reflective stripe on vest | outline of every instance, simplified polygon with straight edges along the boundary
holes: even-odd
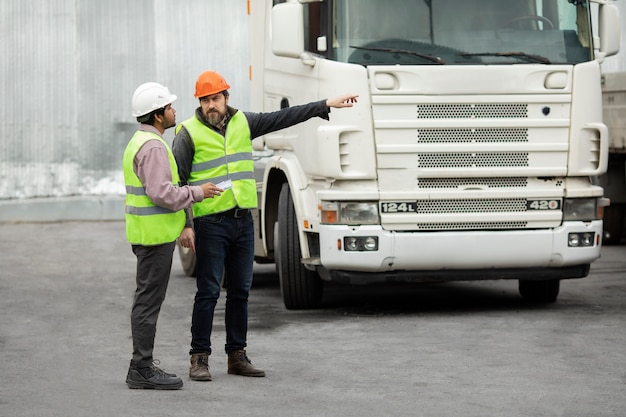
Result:
[[[125,217],[127,238],[130,243],[148,246],[173,242],[178,238],[185,225],[185,214],[184,210],[175,211],[155,205],[147,195],[143,185],[133,169],[133,163],[136,155],[140,148],[149,140],[159,140],[167,150],[173,185],[178,185],[179,179],[177,166],[171,150],[167,144],[161,137],[154,133],[142,131],[137,131],[131,139],[125,150],[123,157],[123,168],[126,191]]]
[[[243,208],[257,208],[256,182],[254,175],[254,164],[252,158],[252,146],[250,132],[246,117],[242,112],[238,112],[233,115],[228,124],[225,138],[199,121],[195,116],[182,123],[194,143],[195,150],[188,182],[191,185],[199,185],[209,182],[216,184],[228,179],[232,180],[232,188],[224,191],[219,197],[210,198],[194,204],[193,209],[194,217],[198,217],[225,211],[237,206]]]

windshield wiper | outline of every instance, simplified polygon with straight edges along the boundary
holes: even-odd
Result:
[[[523,59],[527,61],[538,63],[551,64],[551,62],[549,59],[539,55],[528,54],[523,52],[496,52],[494,53],[488,52],[484,53],[460,53],[459,55],[466,57],[479,56],[486,56],[509,57],[515,57]]]
[[[349,46],[352,48],[364,50],[376,51],[392,53],[396,53],[417,56],[430,61],[434,63],[443,65],[446,63],[440,57],[424,54],[418,52],[407,50],[390,48],[374,47],[369,47],[353,46]]]

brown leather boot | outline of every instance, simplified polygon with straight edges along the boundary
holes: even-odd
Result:
[[[211,381],[212,377],[209,371],[208,360],[209,356],[208,353],[197,353],[191,355],[190,360],[191,364],[189,372],[189,376],[191,380],[200,381]]]
[[[247,356],[245,350],[238,350],[228,353],[228,374],[240,375],[244,376],[253,377],[265,377],[265,371],[255,368]]]

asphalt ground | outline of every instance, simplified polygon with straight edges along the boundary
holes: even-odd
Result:
[[[519,296],[516,281],[495,281],[361,287],[328,286],[321,309],[290,312],[283,307],[274,265],[257,265],[250,303],[248,354],[255,365],[266,370],[266,378],[250,378],[228,375],[222,346],[224,339],[224,296],[218,304],[213,338],[214,352],[210,359],[213,382],[194,382],[187,377],[191,314],[195,287],[194,279],[185,276],[176,254],[168,293],[160,315],[154,354],[166,371],[178,373],[185,385],[178,391],[129,390],[124,382],[131,354],[130,315],[134,285],[135,258],[125,240],[123,222],[81,222],[0,224],[0,416],[40,417],[129,416],[459,416],[626,416],[626,246],[603,247],[602,259],[593,264],[590,277],[562,282],[559,300],[555,304],[540,306],[526,304]]]

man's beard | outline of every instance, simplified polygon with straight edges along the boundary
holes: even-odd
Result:
[[[219,113],[220,112],[211,112],[206,115],[208,121],[211,125],[215,126],[219,126],[224,118],[224,115]]]

